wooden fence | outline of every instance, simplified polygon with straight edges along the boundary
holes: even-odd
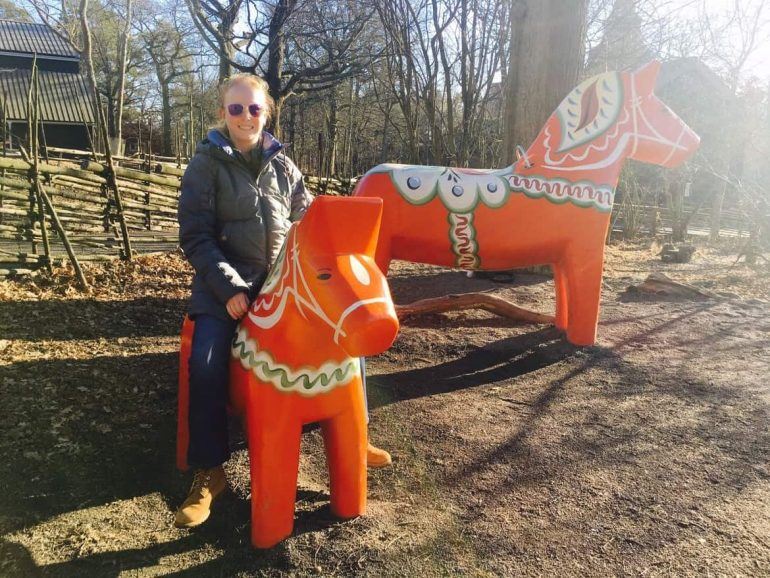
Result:
[[[48,267],[69,258],[64,236],[78,261],[104,260],[125,256],[125,242],[120,225],[121,214],[109,178],[108,168],[100,155],[90,152],[49,147],[37,163],[9,151],[0,160],[0,276],[22,275],[39,267]],[[143,156],[130,157],[114,157],[116,181],[122,202],[122,214],[133,252],[142,253],[174,250],[177,245],[178,231],[176,217],[181,178],[185,165]],[[349,194],[356,181],[307,177],[306,182],[310,189],[319,194]],[[52,221],[50,212],[37,196],[36,182],[48,198],[58,218],[59,227]]]
[[[182,167],[149,159],[135,158],[116,159],[115,176],[122,203],[122,213],[118,208],[106,165],[91,153],[48,149],[45,159],[32,160],[8,153],[0,159],[0,275],[12,274],[20,270],[49,265],[67,255],[65,239],[79,260],[102,259],[124,255],[125,242],[119,222],[122,214],[128,234],[139,252],[175,248],[177,234],[176,213]],[[40,203],[40,194],[45,195],[56,214],[58,226],[46,202]]]
[[[616,204],[613,208],[612,228],[612,238],[621,238],[648,237],[660,235],[664,236],[669,235],[677,228],[686,228],[686,235],[692,237],[708,237],[711,229],[711,207],[703,205],[697,206],[686,206],[678,210],[663,206]],[[744,210],[736,208],[727,208],[722,211],[720,223],[720,237],[748,237],[752,229],[752,222],[747,216]],[[686,225],[682,222],[686,219]]]

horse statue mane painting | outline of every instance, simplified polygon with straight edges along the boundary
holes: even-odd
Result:
[[[279,256],[250,310],[240,323],[233,342],[230,387],[230,400],[234,410],[245,417],[251,472],[252,544],[260,548],[271,547],[292,533],[302,428],[305,423],[320,422],[329,466],[331,512],[344,519],[365,513],[367,480],[366,464],[367,426],[360,357],[379,354],[391,346],[399,327],[386,279],[374,260],[382,209],[381,199],[319,197],[314,201],[301,221],[292,226]]]
[[[653,94],[660,64],[654,61],[633,72],[607,72],[584,81],[565,98],[546,123],[533,144],[513,166],[498,170],[483,170],[386,164],[373,168],[359,182],[353,195],[383,198],[384,210],[376,260],[385,273],[392,258],[471,270],[502,270],[550,263],[554,273],[556,300],[556,327],[566,330],[567,340],[576,345],[592,345],[596,339],[605,243],[616,187],[624,161],[628,158],[672,168],[686,161],[699,147],[699,137]]]

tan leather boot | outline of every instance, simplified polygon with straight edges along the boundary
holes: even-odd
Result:
[[[177,511],[175,517],[175,526],[179,528],[190,528],[200,525],[209,518],[212,501],[226,489],[226,479],[223,467],[221,465],[214,468],[197,470],[188,496],[184,502]]]
[[[392,464],[392,460],[390,454],[384,450],[376,447],[369,443],[367,449],[367,466],[370,468],[382,468],[390,466]]]

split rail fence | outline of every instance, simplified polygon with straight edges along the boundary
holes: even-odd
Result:
[[[22,275],[41,267],[51,267],[71,258],[65,240],[77,261],[107,260],[126,256],[121,217],[125,222],[132,252],[139,254],[174,250],[177,246],[178,230],[176,218],[181,179],[185,166],[168,158],[144,155],[133,157],[113,157],[115,178],[121,201],[122,212],[118,205],[107,165],[101,156],[92,152],[48,147],[43,157],[35,160],[7,150],[0,160],[0,277]],[[306,177],[308,187],[323,194],[348,194],[353,187],[354,181]],[[52,221],[50,209],[41,195],[45,195],[56,213],[58,224]]]
[[[117,199],[109,178],[109,169],[100,157],[91,153],[48,148],[43,159],[31,159],[9,153],[0,158],[0,275],[51,265],[68,255],[65,240],[78,260],[100,260],[125,255],[125,241],[120,224],[121,217],[125,222],[130,241],[138,253],[172,249],[177,245],[176,215],[180,183],[184,167],[152,159],[130,158],[117,159],[114,171],[121,199],[122,211],[118,209]],[[56,215],[54,220],[51,205]]]

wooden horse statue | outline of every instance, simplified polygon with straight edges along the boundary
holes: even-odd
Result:
[[[320,197],[315,200],[302,220],[291,228],[283,248],[260,293],[239,326],[233,344],[230,389],[232,407],[245,418],[251,468],[252,544],[260,548],[271,547],[292,533],[302,425],[320,421],[325,444],[330,478],[331,510],[337,517],[350,518],[363,514],[366,506],[366,464],[367,428],[359,357],[379,354],[390,346],[398,333],[398,322],[386,280],[374,260],[382,209],[382,200]]]
[[[385,273],[392,258],[466,269],[499,270],[549,263],[553,269],[556,289],[556,326],[566,330],[568,340],[577,345],[592,345],[596,339],[605,241],[617,182],[624,161],[628,158],[673,168],[688,159],[699,146],[699,137],[653,94],[660,63],[654,61],[635,72],[607,72],[584,81],[566,97],[549,119],[532,146],[511,166],[497,171],[385,164],[370,170],[359,183],[353,195],[383,198],[384,210],[376,261]]]

